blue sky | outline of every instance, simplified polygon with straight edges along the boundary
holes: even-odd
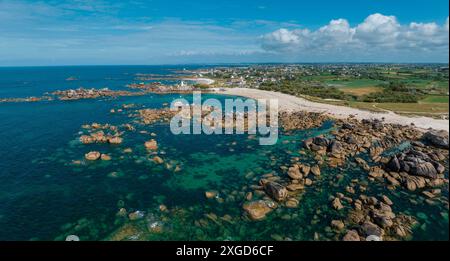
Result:
[[[135,0],[126,1],[88,0],[60,1],[0,0],[0,66],[43,65],[139,64],[215,63],[278,62],[448,62],[448,14],[449,2],[445,0],[420,1],[416,0],[360,0],[336,1],[318,0],[314,1],[232,0],[151,1]]]

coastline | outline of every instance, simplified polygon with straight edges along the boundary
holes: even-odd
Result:
[[[440,120],[427,117],[409,117],[396,114],[394,112],[378,113],[342,106],[326,104],[309,101],[303,98],[298,97],[278,92],[247,88],[223,88],[221,89],[214,89],[216,94],[232,95],[241,96],[253,99],[279,99],[279,110],[290,112],[301,111],[325,113],[326,114],[336,118],[343,119],[353,116],[358,120],[369,119],[384,119],[384,122],[392,124],[399,124],[405,126],[409,126],[413,123],[416,128],[425,131],[431,128],[437,130],[442,130],[449,131],[449,120]]]

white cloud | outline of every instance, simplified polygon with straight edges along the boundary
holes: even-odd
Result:
[[[333,20],[327,25],[320,28],[317,33],[319,35],[318,37],[322,36],[323,37],[330,41],[335,41],[341,43],[347,43],[351,41],[355,33],[355,29],[351,28],[347,20],[343,19],[339,19],[337,20]]]
[[[363,42],[368,44],[385,45],[390,45],[395,44],[395,42],[400,33],[401,26],[397,21],[396,17],[392,16],[385,16],[381,14],[377,13],[367,17],[364,22],[358,25],[355,29],[355,38]]]
[[[307,46],[303,46],[309,42],[307,40],[310,34],[309,30],[295,30],[291,31],[287,29],[282,28],[262,37],[263,39],[263,47],[266,49],[272,49],[276,51],[288,51],[292,48],[296,48],[305,47]]]
[[[448,48],[448,32],[446,32],[445,25],[441,27],[435,23],[418,23],[414,22],[409,25],[409,27],[404,29],[401,34],[402,37],[397,45],[400,47],[409,48],[415,48],[429,51],[434,49],[443,48]]]
[[[289,30],[285,29],[281,29],[265,35],[261,37],[263,49],[270,52],[276,52],[294,55],[299,55],[307,53],[315,53],[319,55],[325,55],[330,54],[335,55],[345,51],[350,52],[354,55],[366,56],[370,55],[377,56],[390,55],[396,52],[409,52],[413,55],[425,55],[430,52],[434,52],[435,55],[440,54],[444,55],[448,54],[448,47],[449,43],[448,34],[448,18],[443,26],[433,23],[427,23],[413,22],[408,25],[401,25],[395,16],[387,16],[377,13],[369,16],[361,23],[353,27],[350,26],[349,22],[345,19],[332,20],[326,25],[314,31],[306,29]]]
[[[435,23],[420,23],[412,22],[409,27],[413,31],[415,31],[421,34],[422,35],[432,36],[436,34],[439,30],[439,26]]]

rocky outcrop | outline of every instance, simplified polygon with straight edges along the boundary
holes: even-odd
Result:
[[[85,159],[91,161],[95,161],[99,159],[100,159],[101,155],[101,153],[97,151],[94,151],[90,152],[86,154],[85,155]]]
[[[262,200],[258,200],[256,201],[248,202],[244,203],[243,208],[244,210],[252,220],[257,221],[264,219],[268,213],[269,213],[273,210],[266,201]]]
[[[344,208],[344,207],[341,202],[339,198],[336,197],[332,202],[331,204],[334,209],[336,210],[340,210]]]
[[[32,102],[47,101],[51,101],[52,99],[52,98],[47,96],[43,96],[41,97],[36,97],[18,98],[0,98],[0,103],[10,103],[27,102]]]
[[[167,108],[163,108],[165,109],[147,109],[139,110],[138,112],[138,116],[143,124],[149,125],[153,124],[157,122],[169,122],[170,120],[177,112],[171,110]]]
[[[283,186],[275,182],[266,182],[264,185],[264,190],[268,196],[272,198],[277,201],[282,201],[286,199],[288,195],[288,193],[287,189]]]
[[[384,235],[384,231],[380,227],[373,223],[369,221],[365,221],[361,226],[359,229],[361,234],[366,237],[373,236],[380,238]]]
[[[353,230],[349,230],[345,235],[343,238],[343,241],[361,241],[360,237],[357,231]]]
[[[369,197],[365,195],[360,195],[359,199],[354,201],[353,209],[349,211],[345,224],[350,226],[353,230],[348,231],[342,240],[350,241],[357,240],[373,240],[377,238],[381,240],[403,240],[408,238],[411,234],[416,221],[414,218],[405,215],[401,213],[394,213],[391,206],[393,203],[388,197],[384,195],[379,199],[373,197]],[[371,236],[376,238],[367,238]]]
[[[334,140],[332,140],[329,145],[328,147],[328,151],[333,154],[338,154],[343,152],[343,146],[341,142]]]
[[[78,88],[80,89],[59,90],[52,93],[55,96],[60,100],[66,101],[71,100],[69,101],[84,99],[92,99],[108,97],[134,96],[140,96],[148,93],[143,91],[141,92],[134,92],[119,90],[120,91],[110,90],[106,88],[100,89],[93,89],[95,88],[90,89]]]
[[[329,145],[330,141],[328,139],[321,136],[313,138],[313,143],[318,146],[327,147]]]
[[[310,168],[312,169],[310,170],[313,175],[315,176],[319,176],[321,175],[321,171],[319,166],[317,165],[314,166]]]
[[[123,142],[123,138],[116,136],[108,138],[108,142],[111,144],[121,144]]]
[[[397,172],[404,172],[410,175],[423,177],[431,179],[435,179],[438,178],[438,174],[442,174],[446,169],[438,162],[431,159],[427,154],[420,151],[413,150],[409,150],[409,151],[395,155],[393,156],[385,166],[388,171]]]
[[[113,125],[107,124],[92,123],[92,124],[83,125],[82,128],[88,131],[88,133],[83,135],[79,138],[80,142],[84,144],[105,143],[116,144],[120,144],[123,142],[123,138],[119,137],[124,133],[119,131],[119,127]]]
[[[299,111],[300,112],[287,113],[289,112],[281,112],[279,116],[280,121],[281,125],[285,131],[301,130],[315,128],[322,126],[325,121],[329,119],[329,117],[323,114],[319,113],[311,113]]]
[[[444,149],[448,149],[449,147],[449,136],[448,132],[444,131],[437,131],[433,130],[428,132],[423,135],[422,140],[431,144],[436,147]]]
[[[295,164],[295,165],[289,168],[288,171],[288,175],[291,179],[295,180],[299,180],[303,178],[303,176],[300,170],[299,165]]]

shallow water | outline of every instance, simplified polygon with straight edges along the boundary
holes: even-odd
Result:
[[[365,183],[367,174],[352,162],[341,168],[332,169],[323,167],[321,178],[301,196],[300,205],[297,209],[278,208],[262,222],[252,222],[242,218],[242,203],[250,185],[255,185],[262,175],[273,172],[282,175],[279,166],[288,164],[291,157],[298,156],[305,162],[313,162],[312,155],[299,155],[301,141],[309,137],[329,133],[333,127],[331,122],[325,124],[322,128],[281,135],[276,146],[259,146],[257,139],[247,135],[172,135],[166,123],[144,126],[137,123],[127,115],[139,108],[159,108],[176,98],[183,97],[191,100],[190,96],[170,95],[149,95],[141,97],[125,97],[114,99],[73,101],[69,102],[8,103],[0,104],[0,195],[0,240],[64,240],[67,235],[75,234],[83,240],[121,239],[166,240],[313,240],[316,231],[322,240],[335,240],[341,238],[329,230],[331,220],[343,217],[345,213],[332,210],[328,201],[329,196],[342,191],[352,179],[358,178]],[[107,87],[121,90],[127,84],[133,82],[136,73],[154,73],[167,74],[183,68],[153,67],[45,67],[41,68],[0,68],[0,98],[38,96],[47,91],[81,87]],[[367,195],[387,195],[395,202],[394,212],[404,212],[414,216],[420,221],[414,235],[415,240],[448,240],[448,211],[444,206],[412,205],[408,199],[415,198],[419,203],[424,200],[420,193],[391,192],[381,184],[370,183]],[[94,122],[118,125],[131,122],[137,131],[124,133],[124,143],[120,145],[82,145],[77,141],[83,126]],[[149,161],[150,156],[142,144],[153,137],[139,131],[155,132],[162,158],[173,167],[157,165]],[[83,162],[84,153],[94,150],[110,154],[114,160],[109,162]],[[145,212],[145,218],[131,223],[115,215],[122,206],[130,212],[138,210]],[[115,114],[109,113],[110,109],[133,103],[139,107]],[[207,200],[203,194],[209,190],[219,191],[218,199]],[[161,203],[171,211],[162,213],[158,208]],[[203,99],[212,97],[224,100],[222,96],[204,94]],[[79,81],[64,81],[71,76],[77,77]],[[123,153],[124,148],[131,148],[133,153]],[[152,230],[156,226],[162,226],[162,232]],[[180,166],[181,171],[175,173],[174,166]],[[81,165],[71,164],[77,160],[83,161]],[[226,214],[231,218],[221,219]],[[448,197],[448,190],[443,194]]]

